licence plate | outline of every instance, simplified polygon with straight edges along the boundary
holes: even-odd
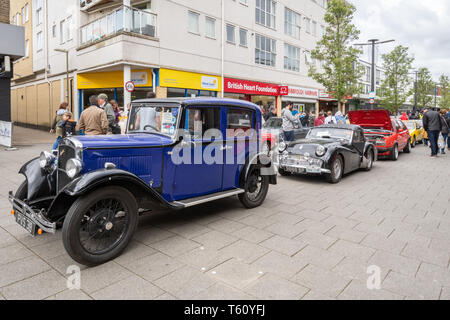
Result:
[[[296,173],[301,174],[306,172],[306,170],[302,168],[288,167],[287,166],[287,171],[292,173]]]
[[[321,171],[319,167],[311,166],[313,167],[308,167],[307,170],[308,173],[320,173]]]
[[[15,218],[16,222],[34,236],[36,233],[36,224],[30,219],[21,213],[17,212],[15,214]]]

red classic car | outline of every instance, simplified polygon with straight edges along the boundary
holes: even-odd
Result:
[[[409,132],[406,126],[400,121],[390,117],[387,110],[360,110],[358,111],[349,111],[348,115],[351,124],[355,124],[361,126],[365,131],[365,135],[369,141],[375,144],[378,151],[378,157],[387,157],[394,161],[398,160],[399,152],[410,153],[411,149]]]

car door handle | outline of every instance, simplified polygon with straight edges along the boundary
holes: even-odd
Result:
[[[220,149],[221,151],[228,150],[232,149],[234,147],[230,146],[222,146]]]

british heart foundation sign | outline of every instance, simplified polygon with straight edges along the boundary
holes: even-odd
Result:
[[[225,89],[224,87],[225,92],[234,93],[238,93],[252,95],[258,95],[279,96],[279,86],[275,84],[271,84],[242,80],[227,78],[224,79]]]

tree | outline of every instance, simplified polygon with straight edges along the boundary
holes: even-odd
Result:
[[[443,74],[440,78],[441,95],[441,99],[439,103],[439,107],[442,109],[450,109],[450,81],[448,76],[444,75]]]
[[[311,53],[311,58],[322,62],[323,67],[323,71],[317,70],[315,66],[311,65],[309,71],[309,76],[324,86],[326,90],[334,96],[338,100],[339,104],[345,103],[347,96],[358,93],[358,81],[362,74],[363,70],[361,66],[358,62],[358,57],[362,52],[360,49],[350,46],[350,43],[358,39],[360,32],[352,23],[353,16],[356,10],[356,8],[345,0],[332,0],[328,2],[327,11],[324,18],[327,25],[325,33],[321,40],[317,44],[316,48]]]
[[[382,56],[383,60],[383,67],[385,71],[385,78],[382,83],[380,88],[381,106],[386,109],[393,112],[397,112],[400,107],[405,103],[408,97],[412,94],[412,90],[410,88],[411,81],[408,74],[412,68],[412,63],[415,59],[408,55],[408,48],[400,45],[398,46],[391,52]]]
[[[417,89],[417,99],[419,107],[422,108],[431,107],[434,97],[435,84],[432,78],[431,73],[427,68],[420,68],[418,72]]]

